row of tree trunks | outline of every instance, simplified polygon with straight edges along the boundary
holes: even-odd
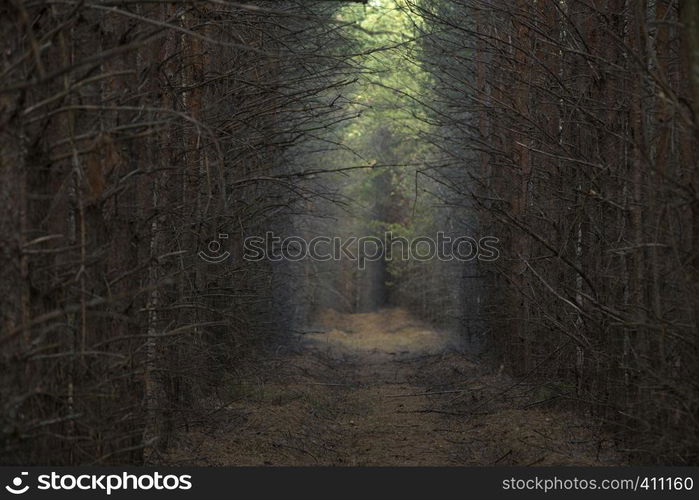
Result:
[[[445,128],[458,126],[465,112],[476,125],[455,138],[445,137],[437,146],[462,161],[463,180],[455,183],[453,171],[443,173],[453,187],[452,199],[455,206],[470,198],[478,212],[479,233],[501,237],[502,257],[495,265],[481,264],[487,306],[483,311],[492,354],[517,375],[553,380],[555,399],[592,413],[614,426],[624,448],[640,460],[688,463],[697,457],[699,395],[695,382],[697,371],[697,197],[697,121],[696,106],[697,2],[650,0],[508,2],[497,0],[461,0],[449,3],[408,2],[412,12],[424,18],[425,65],[431,69],[442,105],[436,118]],[[458,74],[443,47],[458,47],[472,52],[472,63]]]

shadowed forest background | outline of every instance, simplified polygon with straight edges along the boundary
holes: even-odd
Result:
[[[424,446],[424,464],[542,464],[507,442],[484,453],[431,455],[431,446],[453,446],[452,435],[475,416],[484,417],[466,438],[495,442],[514,417],[551,427],[551,416],[562,412],[603,434],[579,462],[593,463],[606,441],[616,463],[696,464],[699,456],[699,167],[699,3],[692,0],[254,0],[5,0],[0,9],[0,464],[145,464],[191,460],[184,436],[231,411],[231,401],[252,401],[239,382],[275,372],[290,379],[254,396],[267,402],[225,420],[233,435],[258,426],[251,415],[271,418],[291,392],[315,408],[345,408],[333,388],[354,387],[355,409],[377,400],[384,411],[371,423],[343,422],[360,430],[324,459],[328,441],[316,451],[290,440],[273,442],[298,454],[296,463],[346,463],[360,447],[369,454],[376,441],[365,433],[396,425],[433,431],[448,421],[447,437]],[[360,270],[354,261],[245,260],[242,242],[270,231],[283,236],[430,236],[497,236],[497,261],[377,261]],[[215,239],[232,255],[218,265],[200,258]],[[470,396],[426,408],[433,394],[463,395]],[[326,354],[303,357],[305,345],[328,345]],[[351,354],[371,344],[375,358]],[[398,385],[373,388],[372,376]],[[387,464],[378,453],[360,463]],[[257,464],[254,450],[238,462]],[[461,379],[478,380],[477,386],[459,386]]]

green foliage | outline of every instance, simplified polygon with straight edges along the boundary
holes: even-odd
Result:
[[[424,136],[436,133],[428,115],[433,100],[432,91],[435,86],[431,74],[424,69],[421,63],[423,21],[415,17],[401,0],[372,0],[365,6],[350,3],[338,11],[334,20],[348,28],[353,38],[353,64],[357,69],[358,80],[351,86],[344,89],[343,105],[354,118],[340,122],[332,131],[334,143],[342,145],[323,158],[329,163],[322,168],[339,169],[363,164],[366,168],[345,171],[335,179],[342,195],[348,201],[348,212],[338,216],[339,224],[332,225],[332,231],[341,236],[376,236],[382,238],[386,232],[411,241],[421,236],[435,236],[443,218],[431,193],[439,191],[439,186],[420,172],[438,154]],[[410,294],[421,295],[430,278],[439,275],[440,261],[424,262],[395,258],[386,262],[386,285],[397,293],[391,300],[410,306],[418,300]],[[340,288],[346,287],[346,278]]]
[[[428,127],[424,109],[420,104],[430,86],[430,76],[415,62],[417,58],[411,56],[416,49],[417,22],[401,4],[401,0],[371,0],[366,8],[358,5],[347,5],[337,16],[337,20],[354,23],[359,52],[356,60],[362,69],[362,76],[353,89],[351,106],[362,116],[347,123],[342,130],[343,143],[368,161],[375,161],[380,164],[416,164],[428,153],[426,146],[416,139],[419,132],[424,131]]]

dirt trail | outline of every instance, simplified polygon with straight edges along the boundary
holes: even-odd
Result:
[[[445,333],[433,330],[398,308],[373,313],[348,315],[326,310],[319,320],[317,330],[299,337],[298,347],[272,357],[248,373],[239,373],[219,399],[230,403],[217,406],[208,422],[185,431],[163,461],[169,464],[224,465],[596,465],[620,463],[609,440],[596,427],[569,412],[544,407],[551,396],[548,388],[516,381],[486,368],[460,349],[458,341]]]

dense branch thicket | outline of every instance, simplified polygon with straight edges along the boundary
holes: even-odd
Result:
[[[485,341],[489,353],[516,376],[546,383],[548,396],[540,404],[559,402],[606,421],[633,462],[696,463],[699,453],[699,254],[698,140],[699,136],[699,3],[693,0],[380,0],[284,0],[10,0],[0,4],[0,346],[0,463],[156,463],[175,433],[225,405],[220,385],[270,342],[304,331],[323,307],[358,313],[385,306],[401,306],[435,325]],[[494,262],[376,260],[360,270],[356,261],[329,262],[244,259],[243,240],[269,232],[302,238],[380,236],[389,231],[400,237],[498,237],[500,258]]]
[[[186,425],[205,403],[237,359],[290,324],[293,281],[273,262],[245,262],[239,253],[244,236],[285,227],[314,195],[283,161],[283,152],[339,118],[341,107],[330,107],[321,91],[346,84],[351,60],[338,54],[345,46],[344,24],[333,18],[339,2],[276,2],[93,0],[11,0],[0,5],[0,36],[3,46],[0,67],[0,248],[1,342],[0,382],[0,463],[141,463],[155,460],[176,426]],[[196,256],[200,250],[220,256],[227,249],[234,254],[222,264],[210,264]],[[223,248],[207,246],[217,239]]]
[[[470,285],[481,306],[479,315],[493,351],[516,375],[539,375],[552,380],[552,399],[566,400],[612,423],[636,460],[695,464],[699,451],[699,353],[697,344],[699,216],[697,153],[699,86],[697,71],[699,9],[696,2],[671,0],[545,1],[456,0],[410,3],[410,11],[426,21],[420,37],[425,49],[424,66],[434,77],[435,98],[428,105],[439,131],[426,137],[443,153],[430,171],[452,192],[451,203],[466,212],[477,211],[479,232],[500,236],[503,254],[496,267],[482,265],[483,277]]]

